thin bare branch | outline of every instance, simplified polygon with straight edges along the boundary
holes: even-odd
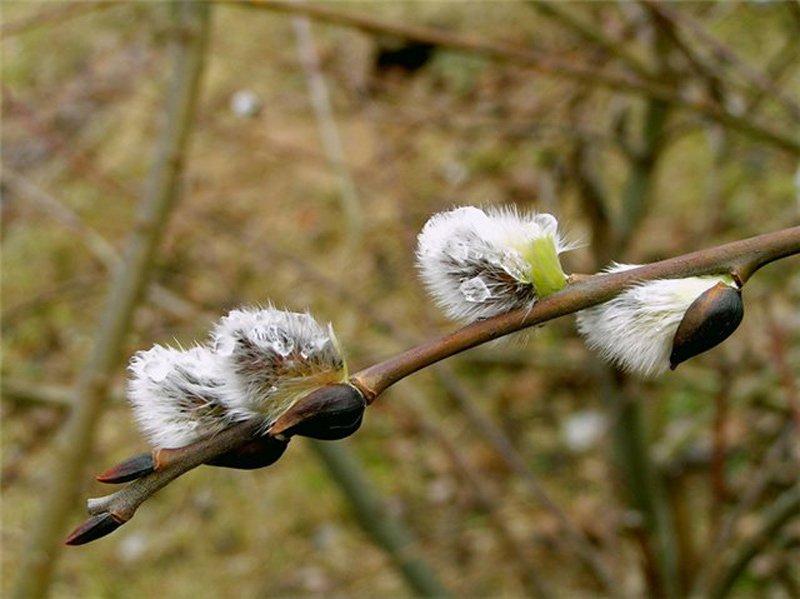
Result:
[[[798,226],[691,253],[621,272],[597,275],[576,283],[536,303],[533,308],[514,311],[471,324],[449,335],[414,348],[353,375],[352,381],[370,402],[392,384],[421,369],[463,351],[517,331],[604,302],[618,294],[623,289],[637,282],[661,278],[672,278],[715,273],[729,273],[743,283],[759,268],[772,261],[800,252],[800,226]]]
[[[443,337],[430,341],[354,374],[350,381],[370,403],[392,384],[419,370],[460,352],[512,333],[592,306],[612,298],[626,288],[638,282],[662,278],[674,278],[704,274],[731,273],[742,283],[759,268],[775,260],[800,253],[800,226],[798,226],[676,257],[618,273],[600,274],[585,278],[538,302],[529,310],[514,311],[475,323]],[[210,458],[230,448],[231,439],[238,438],[239,443],[245,443],[259,427],[260,422],[246,421],[227,429],[223,435],[199,441],[180,450],[166,469],[159,469],[132,482],[115,494],[99,500],[91,500],[92,512],[130,516],[143,501],[164,485]],[[305,406],[299,405],[289,411],[302,412]],[[279,420],[291,421],[294,415],[288,414]],[[199,460],[194,454],[200,450],[204,458]],[[267,434],[276,434],[280,431],[268,431]],[[314,393],[324,393],[324,388]]]

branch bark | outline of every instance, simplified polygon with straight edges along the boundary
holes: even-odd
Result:
[[[92,446],[95,428],[103,407],[112,373],[117,365],[134,310],[145,287],[164,226],[178,196],[178,186],[198,96],[209,21],[209,6],[205,3],[184,2],[177,6],[177,28],[174,46],[172,79],[168,93],[164,127],[147,189],[135,230],[129,243],[123,267],[118,269],[106,302],[106,308],[96,335],[92,353],[78,380],[75,395],[82,399],[73,411],[60,439],[59,459],[50,478],[52,485],[38,518],[16,584],[14,595],[20,598],[42,597],[47,593],[58,554],[63,529],[79,492],[81,475]]]

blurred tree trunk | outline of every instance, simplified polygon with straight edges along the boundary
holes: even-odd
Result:
[[[82,482],[83,472],[92,447],[96,426],[106,398],[111,377],[119,363],[121,350],[136,306],[145,288],[165,224],[179,195],[179,184],[198,96],[209,25],[209,4],[185,1],[174,5],[173,69],[168,91],[162,132],[145,195],[122,265],[116,271],[90,357],[80,375],[75,389],[76,409],[72,412],[58,443],[57,460],[49,479],[50,489],[33,528],[29,547],[24,557],[14,593],[19,598],[43,597],[48,591],[68,517],[75,506]]]
[[[412,591],[418,596],[431,597],[444,597],[449,595],[435,574],[422,559],[416,556],[414,540],[402,523],[387,512],[384,502],[365,475],[361,466],[346,444],[309,440],[310,446],[325,467],[332,480],[337,484],[351,508],[355,519],[372,541],[384,550],[395,565]]]

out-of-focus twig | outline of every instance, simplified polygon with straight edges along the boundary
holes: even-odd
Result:
[[[755,140],[765,142],[796,156],[800,155],[800,144],[795,135],[773,130],[750,119],[736,115],[710,101],[690,98],[658,82],[642,80],[624,73],[602,72],[570,62],[554,58],[542,52],[433,28],[395,23],[352,12],[342,11],[338,7],[271,0],[216,0],[221,3],[307,16],[312,19],[358,29],[370,34],[389,35],[430,44],[452,50],[476,54],[493,60],[518,64],[546,75],[564,78],[626,92],[641,94],[670,103],[720,122]]]
[[[115,248],[101,235],[95,230],[84,222],[75,212],[46,192],[40,187],[13,169],[4,165],[2,171],[2,182],[9,186],[15,193],[28,199],[48,215],[59,222],[78,235],[92,253],[103,265],[107,270],[113,270],[119,262],[119,257]]]
[[[345,495],[352,509],[354,518],[374,542],[380,546],[394,563],[413,592],[420,597],[445,597],[449,595],[427,563],[418,557],[414,540],[399,520],[388,513],[382,498],[377,494],[356,458],[345,444],[309,440],[312,450],[326,468],[327,472]]]
[[[22,194],[38,205],[52,217],[76,233],[94,256],[102,263],[106,270],[112,273],[121,265],[122,259],[114,246],[97,231],[89,225],[75,212],[40,187],[12,169],[4,166],[2,176],[3,182],[7,183],[17,192]],[[154,303],[169,313],[184,318],[193,313],[193,308],[189,303],[158,283],[154,283],[148,290],[150,297]]]
[[[575,4],[564,3],[542,0],[529,0],[528,3],[541,13],[562,24],[590,43],[600,48],[610,55],[620,60],[628,68],[644,79],[651,79],[656,75],[644,62],[619,41],[612,38],[604,32],[602,28],[577,17],[573,12]]]
[[[64,409],[72,408],[74,404],[74,397],[70,389],[64,387],[39,385],[33,386],[28,383],[19,380],[3,377],[2,383],[0,387],[3,397],[3,401],[12,401],[23,404],[52,406]]]
[[[720,599],[727,596],[739,577],[746,569],[753,558],[774,539],[774,535],[788,522],[800,513],[800,483],[796,483],[780,495],[763,511],[761,527],[753,534],[729,550],[729,558],[725,560],[724,565],[711,583],[706,596],[716,599]]]
[[[19,598],[37,598],[45,595],[49,586],[65,524],[81,486],[81,476],[92,445],[95,427],[100,416],[112,372],[120,358],[119,354],[140,295],[146,286],[156,249],[169,214],[179,195],[179,186],[194,113],[197,104],[206,42],[209,26],[209,5],[205,3],[182,2],[174,6],[177,26],[173,46],[173,71],[167,98],[165,120],[148,186],[136,227],[128,246],[123,267],[117,269],[91,355],[76,385],[77,408],[72,412],[60,440],[59,459],[50,480],[51,492],[43,497],[44,503],[34,526],[29,546],[20,569],[14,595]]]
[[[768,325],[768,332],[770,339],[770,350],[774,366],[785,395],[788,408],[792,415],[798,436],[800,436],[800,397],[796,377],[787,354],[787,345],[786,332],[778,321],[774,307],[767,305],[765,309],[765,315]]]
[[[680,8],[675,8],[668,3],[651,0],[641,0],[650,10],[661,18],[678,26],[688,28],[694,38],[706,44],[712,51],[713,56],[719,63],[730,67],[746,82],[761,92],[778,101],[795,121],[800,121],[800,107],[795,100],[787,96],[769,79],[761,72],[740,58],[733,49],[719,41],[701,24]]]
[[[712,433],[713,440],[711,462],[711,504],[710,519],[712,529],[716,527],[728,494],[725,467],[726,463],[727,441],[728,404],[733,378],[732,368],[724,362],[718,370],[719,388],[714,397],[714,419]]]
[[[692,596],[706,595],[710,584],[715,572],[715,561],[729,544],[734,535],[735,527],[742,516],[755,506],[764,493],[774,474],[775,464],[790,445],[795,434],[794,423],[789,423],[784,428],[770,447],[758,466],[753,469],[753,473],[746,488],[740,495],[739,501],[723,520],[713,537],[706,552],[708,562],[699,571],[693,586]]]
[[[356,188],[348,170],[338,126],[335,121],[328,88],[321,70],[309,19],[303,16],[299,16],[292,19],[296,38],[298,55],[305,72],[309,89],[309,94],[316,118],[324,151],[339,180],[341,205],[348,227],[347,243],[351,248],[358,244],[363,226],[360,204]]]
[[[601,557],[586,538],[550,496],[530,470],[523,458],[506,436],[492,421],[489,417],[480,410],[466,388],[458,380],[445,363],[434,369],[434,374],[442,386],[455,401],[472,425],[495,450],[512,471],[523,483],[530,494],[551,514],[556,518],[570,546],[601,585],[609,596],[617,595],[619,590]]]
[[[404,405],[402,417],[413,420],[414,426],[421,429],[428,436],[434,439],[446,454],[458,475],[466,484],[476,504],[489,518],[508,554],[519,572],[526,589],[526,593],[536,597],[545,598],[552,595],[548,584],[539,571],[538,564],[532,564],[529,555],[529,548],[519,541],[516,534],[511,530],[506,520],[499,512],[498,501],[490,491],[459,450],[441,429],[433,424],[428,416],[416,407],[413,399]]]

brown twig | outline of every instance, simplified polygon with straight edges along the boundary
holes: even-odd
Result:
[[[798,226],[687,254],[618,273],[594,275],[540,301],[529,310],[514,311],[475,323],[443,337],[425,343],[354,374],[350,381],[370,403],[392,384],[419,370],[463,351],[517,331],[596,305],[613,297],[629,286],[641,281],[717,273],[730,273],[743,283],[758,269],[775,260],[800,253],[800,226]],[[166,484],[210,458],[229,449],[232,437],[244,444],[259,427],[249,420],[234,426],[223,434],[187,447],[180,458],[165,469],[158,470],[133,481],[120,491],[104,499],[92,501],[94,512],[99,504],[113,509],[113,514],[130,516],[143,501]],[[202,452],[202,460],[194,453]]]
[[[798,226],[691,253],[621,272],[597,275],[573,285],[540,301],[532,309],[521,309],[471,324],[451,334],[410,349],[396,356],[352,375],[351,382],[361,390],[369,403],[392,384],[421,369],[458,353],[509,334],[592,306],[612,298],[625,288],[637,282],[662,278],[673,278],[716,273],[730,273],[741,283],[745,282],[754,271],[768,263],[800,252],[800,226]]]

